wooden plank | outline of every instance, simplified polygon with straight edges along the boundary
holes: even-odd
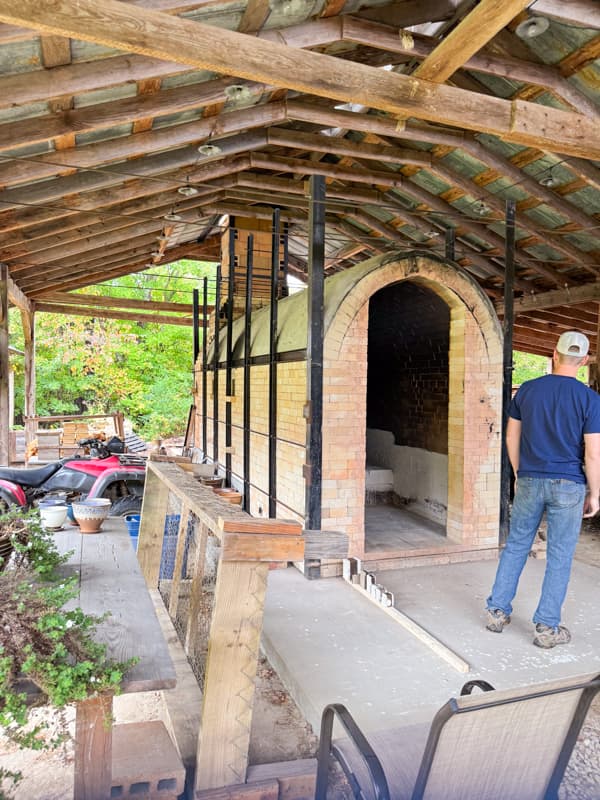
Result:
[[[243,517],[239,516],[233,519],[218,518],[217,525],[220,530],[226,533],[257,533],[299,535],[303,533],[301,523],[294,520],[253,518],[249,516]]]
[[[192,313],[192,304],[155,301],[82,294],[75,294],[67,292],[50,292],[42,296],[45,301],[65,304],[82,305],[94,305],[113,308],[131,308],[140,310],[177,312],[188,314]],[[213,306],[209,306],[208,311],[213,312]]]
[[[110,797],[112,756],[112,695],[106,694],[76,703],[76,721],[74,745],[74,800],[105,800]]]
[[[444,38],[431,53],[416,69],[413,74],[423,79],[442,83],[449,78],[486,44],[520,12],[530,5],[530,0],[481,0]]]
[[[514,300],[516,314],[524,313],[530,310],[573,305],[587,301],[600,299],[600,281],[579,286],[574,286],[567,289],[561,289],[535,294],[530,294],[519,297]],[[503,301],[499,301],[495,306],[500,313],[503,306]]]
[[[9,362],[9,326],[8,281],[9,275],[7,265],[0,263],[0,465],[9,466],[10,460],[10,445],[9,441],[10,419]]]
[[[179,600],[179,593],[182,576],[182,572],[185,549],[188,527],[190,520],[190,511],[186,504],[182,503],[177,536],[177,542],[175,558],[174,570],[169,599],[169,613],[172,619],[176,616]]]
[[[378,602],[370,593],[357,584],[349,583],[354,589],[374,603],[385,613],[401,625],[421,642],[434,652],[456,670],[462,673],[466,673],[470,671],[470,666],[468,663],[440,641],[434,637],[410,618],[394,607],[387,607]]]
[[[169,493],[169,488],[156,472],[151,469],[152,465],[148,462],[143,501],[138,542],[137,557],[148,588],[153,589],[158,586],[165,521],[168,507]]]
[[[29,26],[42,31],[100,43],[124,50],[187,64],[194,67],[346,102],[358,103],[397,115],[404,115],[497,135],[509,141],[588,158],[600,158],[600,136],[595,122],[582,115],[519,101],[512,102],[381,70],[311,51],[296,52],[288,47],[224,29],[215,37],[213,27],[194,21],[169,17],[153,11],[138,9],[113,0],[107,0],[100,6],[93,0],[60,0],[47,9],[34,0],[23,0],[17,6],[10,0],[0,0],[0,19],[12,24]]]
[[[248,748],[255,690],[255,680],[258,658],[268,571],[268,564],[221,562],[218,568],[214,606],[207,657],[201,732],[197,757],[196,790],[212,789],[245,782],[248,763]]]
[[[303,531],[303,536],[305,543],[305,557],[308,559],[343,559],[348,557],[349,537],[346,533],[324,530],[311,530],[307,529]]]
[[[60,314],[84,316],[89,318],[118,319],[139,322],[189,326],[193,326],[193,320],[188,317],[177,317],[152,313],[137,313],[89,307],[83,307],[72,305],[64,305],[45,302],[41,301],[36,303],[36,311]]]
[[[41,36],[41,45],[42,59],[43,63],[46,68],[52,68],[69,64],[71,61],[71,52],[70,39],[59,36]]]
[[[301,536],[255,533],[225,533],[222,538],[222,550],[221,557],[222,561],[240,561],[291,562],[303,560],[305,548],[304,540]]]
[[[126,674],[122,683],[123,692],[150,691],[175,686],[174,669],[137,561],[122,519],[109,517],[104,523],[100,533],[83,535],[77,530],[62,531],[55,540],[60,552],[75,551],[64,568],[65,574],[80,574],[79,595],[72,605],[79,605],[86,613],[100,616],[108,612],[110,616],[97,627],[97,639],[106,645],[108,656],[122,662],[136,657],[140,660]]]

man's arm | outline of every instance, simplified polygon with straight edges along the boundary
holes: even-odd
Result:
[[[506,435],[506,443],[508,456],[516,478],[519,467],[521,431],[522,425],[521,421],[509,416],[508,419]]]
[[[593,517],[600,508],[600,433],[591,433],[589,434],[584,434],[585,456],[585,470],[589,493],[586,499],[583,517]]]

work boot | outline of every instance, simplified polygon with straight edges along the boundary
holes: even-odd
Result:
[[[536,626],[536,635],[532,643],[541,648],[550,649],[558,645],[570,643],[571,635],[568,629],[564,626],[551,627],[539,622]]]
[[[504,627],[510,623],[511,617],[507,615],[500,609],[487,609],[487,620],[486,629],[492,632],[501,633]]]

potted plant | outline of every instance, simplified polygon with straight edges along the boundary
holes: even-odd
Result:
[[[0,517],[0,533],[9,531],[14,550],[11,560],[0,576],[0,727],[6,735],[21,746],[37,749],[57,744],[57,739],[47,740],[41,727],[29,724],[30,709],[35,705],[51,705],[60,710],[71,703],[105,692],[118,692],[123,675],[135,661],[120,663],[107,658],[105,646],[94,640],[95,627],[102,618],[87,615],[79,608],[65,609],[65,605],[77,595],[76,579],[63,579],[57,569],[70,557],[60,555],[53,542],[52,534],[43,528],[36,512],[11,512]],[[8,784],[19,778],[13,774],[0,771],[0,800],[8,795],[2,793],[2,783],[9,790]]]

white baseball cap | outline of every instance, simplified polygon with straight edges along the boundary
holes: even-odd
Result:
[[[566,355],[578,357],[583,357],[588,354],[590,344],[588,338],[582,333],[574,331],[569,331],[563,333],[559,338],[556,347],[557,352]]]

